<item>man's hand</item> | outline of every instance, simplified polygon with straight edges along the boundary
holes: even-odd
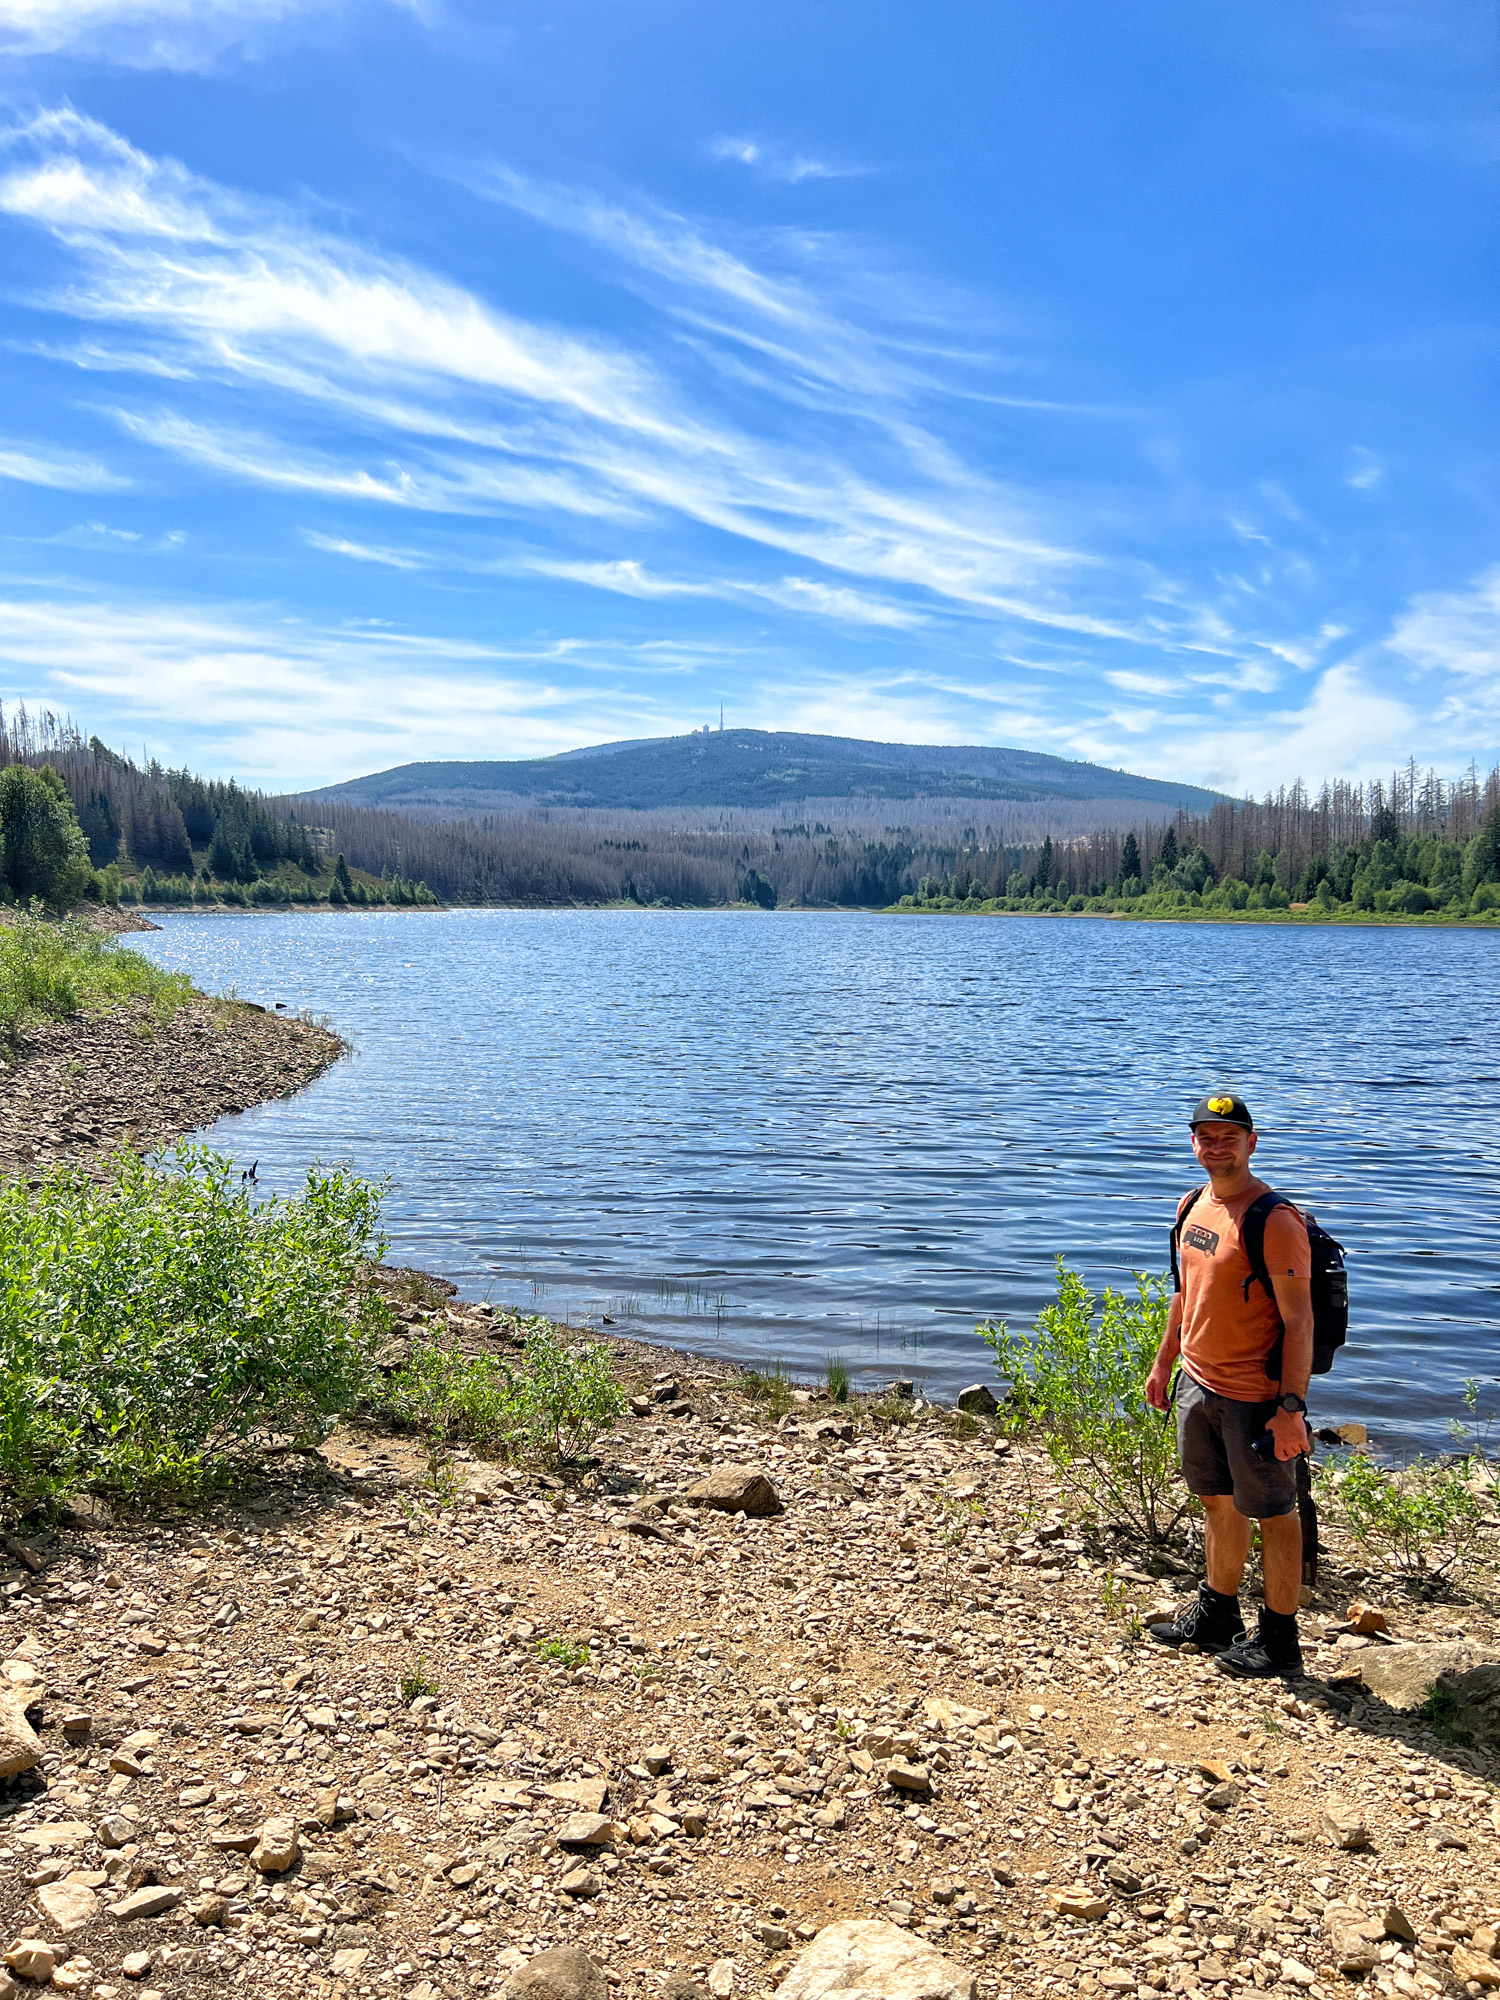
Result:
[[[1173,1359],[1168,1359],[1165,1363],[1159,1358],[1153,1365],[1144,1387],[1145,1398],[1150,1407],[1164,1413],[1170,1408],[1170,1386],[1173,1364]]]
[[[1268,1426],[1275,1439],[1275,1456],[1280,1461],[1289,1461],[1311,1452],[1311,1442],[1304,1417],[1299,1413],[1276,1409]]]

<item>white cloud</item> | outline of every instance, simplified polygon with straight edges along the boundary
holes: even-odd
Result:
[[[92,459],[53,447],[0,441],[0,479],[70,491],[99,491],[124,487],[129,483]]]
[[[207,767],[268,787],[311,786],[409,759],[416,743],[425,757],[539,756],[612,736],[670,733],[683,720],[630,688],[631,650],[566,639],[529,646],[491,647],[426,634],[280,618],[251,607],[199,608],[175,602],[44,600],[14,593],[0,599],[0,681],[7,707],[18,701],[82,712],[99,734],[155,738],[169,757],[180,757],[182,718],[189,715]],[[597,670],[587,683],[569,686],[566,677],[582,666]]]
[[[756,170],[771,179],[792,184],[804,181],[861,177],[872,170],[858,165],[838,164],[813,155],[746,138],[725,136],[713,141],[709,149],[711,157],[737,163]]]
[[[1467,590],[1418,595],[1390,633],[1386,646],[1422,670],[1490,684],[1500,691],[1500,564],[1479,576]],[[1492,725],[1491,742],[1500,736],[1500,725]]]
[[[343,0],[0,0],[0,52],[22,55],[66,53],[96,55],[131,68],[203,69],[229,47],[263,44],[268,30],[305,25],[308,17],[337,11]],[[419,0],[391,0],[416,12],[426,11]]]

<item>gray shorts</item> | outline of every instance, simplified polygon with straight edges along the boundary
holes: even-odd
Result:
[[[1256,1520],[1291,1515],[1296,1509],[1296,1460],[1263,1460],[1251,1454],[1250,1444],[1265,1433],[1275,1408],[1274,1402],[1248,1403],[1228,1399],[1208,1389],[1180,1369],[1177,1382],[1176,1407],[1178,1447],[1187,1490],[1199,1497],[1232,1496],[1238,1513]]]

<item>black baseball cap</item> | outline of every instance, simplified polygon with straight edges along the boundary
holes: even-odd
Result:
[[[1225,1122],[1238,1125],[1252,1133],[1255,1129],[1253,1119],[1244,1101],[1238,1095],[1225,1091],[1206,1096],[1197,1102],[1190,1120],[1190,1126],[1194,1127],[1206,1122]]]

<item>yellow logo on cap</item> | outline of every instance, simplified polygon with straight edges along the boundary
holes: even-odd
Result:
[[[1209,1111],[1217,1115],[1225,1115],[1231,1113],[1234,1109],[1234,1101],[1231,1097],[1219,1096],[1207,1100],[1207,1107]]]

